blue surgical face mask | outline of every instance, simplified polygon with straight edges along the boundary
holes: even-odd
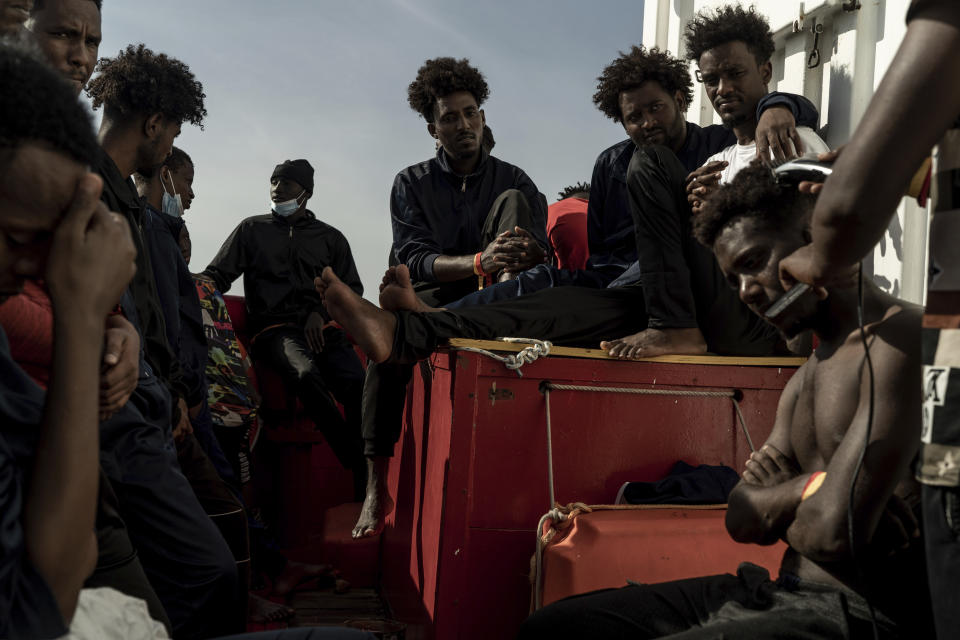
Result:
[[[183,216],[183,209],[181,197],[176,191],[171,176],[170,183],[173,196],[167,190],[162,171],[160,175],[161,184],[164,190],[162,198],[162,212],[172,217],[178,218]]]
[[[306,195],[306,191],[304,190],[296,198],[278,203],[271,201],[271,205],[272,211],[281,217],[288,217],[297,211],[301,207],[300,196]]]

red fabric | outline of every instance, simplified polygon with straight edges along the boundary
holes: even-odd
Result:
[[[53,350],[53,317],[52,304],[48,295],[41,285],[33,281],[27,281],[21,294],[11,297],[0,305],[0,322],[9,340],[11,355],[14,361],[18,363],[31,378],[44,388],[48,386]]]
[[[567,198],[548,206],[547,236],[556,254],[558,269],[575,270],[584,269],[589,255],[587,228],[587,220],[588,200],[579,198]]]

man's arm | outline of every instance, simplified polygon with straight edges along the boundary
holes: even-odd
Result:
[[[853,504],[854,538],[861,546],[869,543],[886,506],[898,484],[906,477],[908,467],[919,446],[921,399],[916,376],[921,367],[919,319],[917,312],[902,311],[883,323],[871,340],[870,352],[875,376],[875,404],[870,440],[856,484]],[[864,446],[869,412],[870,392],[869,376],[865,366],[861,368],[858,408],[849,428],[826,467],[826,476],[821,488],[797,508],[795,517],[786,534],[786,541],[801,554],[814,560],[825,561],[850,559],[847,525],[849,492],[858,458]]]
[[[881,238],[912,176],[931,149],[960,112],[960,83],[952,81],[960,72],[960,4],[951,1],[931,2],[914,14],[899,48],[853,137],[835,163],[815,206],[812,222],[812,244],[802,248],[780,263],[783,276],[816,285],[830,284],[835,274],[847,275],[849,267],[867,255]],[[891,126],[910,122],[909,132],[891,133]]]
[[[245,253],[243,245],[243,222],[234,229],[211,262],[201,275],[205,275],[214,281],[218,289],[224,294],[229,291],[232,282],[242,275],[246,266]]]
[[[89,174],[80,179],[74,201],[54,235],[46,277],[54,310],[54,349],[51,379],[23,516],[23,524],[30,561],[47,582],[58,603],[64,621],[71,621],[82,584],[96,562],[95,519],[99,467],[98,374],[106,313],[115,305],[134,273],[135,252],[130,230],[124,219],[107,211],[99,199],[103,181]]]
[[[738,542],[765,545],[773,544],[785,535],[800,502],[800,494],[809,474],[799,475],[789,437],[790,425],[797,400],[803,374],[803,366],[786,385],[779,401],[774,427],[766,444],[748,460],[740,481],[729,495],[726,519],[726,527],[732,538]]]

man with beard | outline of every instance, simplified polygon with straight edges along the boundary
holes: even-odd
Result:
[[[200,448],[190,431],[187,407],[199,405],[203,396],[185,385],[178,362],[168,345],[150,258],[141,234],[144,213],[131,176],[135,172],[152,177],[168,156],[184,121],[200,126],[206,114],[202,86],[182,62],[153,52],[142,45],[130,46],[116,57],[101,60],[87,90],[96,109],[104,109],[99,135],[101,149],[94,168],[104,180],[103,201],[128,221],[137,249],[137,272],[122,303],[124,313],[139,327],[144,348],[139,385],[122,411],[101,425],[102,464],[118,495],[122,514],[149,578],[171,620],[175,636],[189,638],[222,635],[242,627],[245,596],[238,587],[237,570],[229,546],[206,513],[180,469],[170,437],[175,436],[181,458]],[[177,406],[171,405],[171,392],[177,399]]]
[[[769,329],[750,321],[748,311],[726,286],[712,254],[693,240],[691,232],[691,207],[695,213],[712,188],[727,180],[759,155],[755,138],[768,139],[768,132],[758,131],[757,106],[769,93],[768,85],[772,77],[773,38],[765,17],[739,6],[726,6],[711,12],[701,12],[687,25],[686,38],[688,57],[699,64],[698,75],[707,89],[707,94],[727,129],[724,146],[711,150],[713,154],[703,166],[688,175],[688,164],[681,160],[687,149],[673,147],[669,128],[653,129],[647,138],[648,146],[637,148],[628,168],[627,184],[639,258],[640,279],[649,320],[645,331],[603,345],[613,355],[625,358],[650,357],[668,354],[702,354],[711,349],[703,328],[712,323],[730,324],[731,336],[741,331],[746,339],[777,338]],[[801,151],[822,152],[828,148],[809,127],[792,128],[789,136],[769,140],[771,151],[764,161],[785,159]],[[623,108],[630,112],[664,102],[652,87],[632,92]]]
[[[427,121],[427,131],[437,142],[436,157],[406,168],[397,175],[391,193],[391,216],[393,232],[392,258],[409,268],[418,297],[431,306],[446,304],[496,282],[514,280],[522,272],[544,262],[546,255],[546,200],[523,170],[489,154],[482,142],[486,123],[482,106],[490,91],[483,74],[466,60],[442,57],[425,61],[408,90],[408,104]],[[368,473],[367,488],[362,512],[353,532],[354,537],[373,536],[382,529],[384,516],[392,509],[386,490],[386,467],[400,433],[402,411],[412,368],[374,365],[367,369],[363,403],[363,434]]]

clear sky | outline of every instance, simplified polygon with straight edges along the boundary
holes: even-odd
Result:
[[[643,0],[488,0],[484,2],[422,0],[170,0],[160,3],[125,0],[104,0],[101,57],[112,57],[127,44],[139,42],[186,62],[204,86],[209,114],[203,131],[186,124],[177,144],[191,155],[196,165],[195,200],[186,218],[193,241],[192,271],[201,271],[242,218],[268,212],[269,175],[283,159],[307,158],[316,169],[314,195],[307,206],[321,219],[340,229],[350,242],[369,299],[374,300],[390,247],[389,192],[396,172],[433,155],[434,145],[423,120],[406,103],[406,90],[424,59],[440,56],[466,57],[484,73],[492,91],[484,110],[497,142],[494,155],[524,169],[552,203],[562,187],[589,178],[599,152],[624,138],[623,129],[596,110],[591,99],[600,70],[622,50],[642,40]],[[231,292],[242,291],[239,280]]]

